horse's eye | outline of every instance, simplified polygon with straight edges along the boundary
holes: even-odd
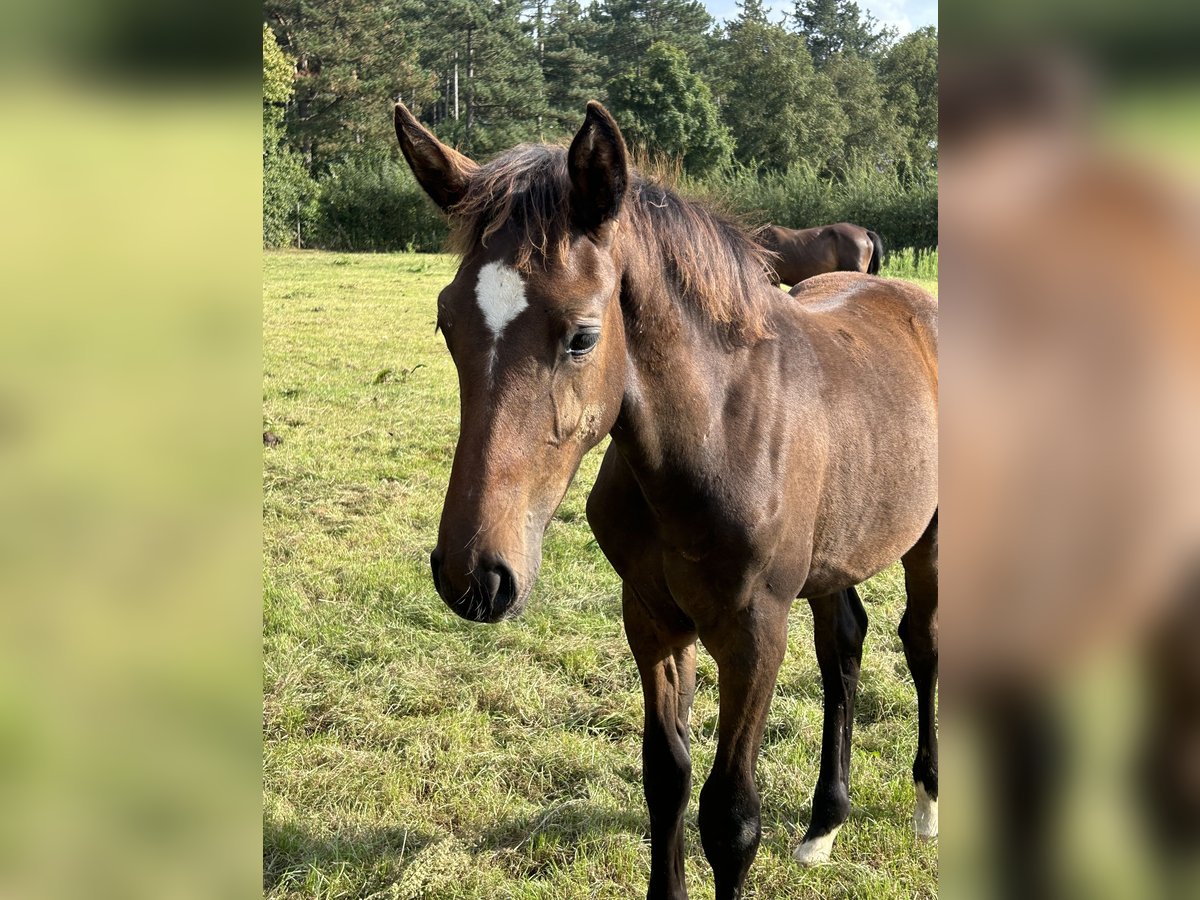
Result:
[[[568,353],[574,357],[580,357],[585,355],[591,351],[595,347],[599,340],[600,334],[598,330],[580,330],[573,335],[568,345]]]

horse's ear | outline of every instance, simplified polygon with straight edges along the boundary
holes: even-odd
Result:
[[[571,208],[576,221],[585,231],[594,234],[617,215],[628,186],[630,174],[626,146],[617,124],[609,112],[597,101],[589,101],[583,125],[573,140],[568,153],[568,169],[572,187]]]
[[[419,122],[402,103],[397,103],[394,110],[394,125],[401,149],[418,182],[444,212],[463,198],[471,178],[478,169],[478,165],[469,158],[441,142]]]

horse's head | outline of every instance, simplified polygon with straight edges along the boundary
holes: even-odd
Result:
[[[400,104],[395,109],[396,132],[403,152],[421,186],[451,218],[462,260],[455,278],[438,297],[438,322],[459,374],[461,430],[431,565],[436,590],[454,611],[469,620],[494,622],[522,611],[539,570],[543,532],[561,501],[584,454],[606,436],[618,416],[625,385],[626,351],[619,300],[620,276],[614,254],[618,215],[630,176],[625,145],[613,118],[594,102],[569,150],[541,147],[517,148],[482,167],[440,142]]]

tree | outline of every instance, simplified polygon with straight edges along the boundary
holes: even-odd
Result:
[[[271,29],[264,22],[263,29],[263,240],[265,246],[280,246],[289,243],[296,234],[297,221],[316,195],[316,188],[298,156],[285,143],[284,117],[286,106],[293,96],[295,64],[280,48]]]
[[[736,141],[735,158],[766,170],[784,170],[800,162],[808,162],[823,170],[840,157],[848,123],[830,80],[814,71],[812,60],[801,38],[767,22],[760,3],[754,0],[744,4],[741,18],[729,24],[722,50],[723,117]]]
[[[269,117],[273,122],[277,117],[273,114],[290,100],[294,91],[294,83],[295,63],[280,48],[271,29],[264,22],[263,27],[263,84],[264,128]]]
[[[547,121],[545,130],[550,136],[574,132],[581,121],[586,104],[590,99],[603,99],[605,94],[600,73],[604,62],[588,48],[594,40],[594,24],[584,17],[582,7],[578,0],[555,0],[549,10],[541,61],[546,95]]]
[[[429,47],[422,59],[428,68],[445,73],[444,80],[457,82],[460,102],[456,102],[454,116],[433,116],[437,134],[470,155],[483,156],[538,136],[538,122],[546,113],[544,85],[531,23],[522,20],[523,0],[447,0],[433,7],[423,37]]]
[[[908,34],[891,47],[879,63],[879,74],[886,102],[896,113],[897,121],[908,133],[907,154],[911,165],[916,171],[936,167],[938,131],[938,43],[937,28],[930,26]]]
[[[768,24],[768,18],[762,0],[737,0],[736,4],[739,9],[739,16],[728,27],[727,31],[734,30],[742,25],[747,23]]]
[[[709,86],[689,67],[687,55],[680,49],[664,42],[658,42],[650,46],[641,65],[630,69],[612,81],[609,92],[611,103],[624,132],[632,144],[652,156],[679,159],[686,171],[695,174],[704,174],[727,162],[732,149],[732,140],[727,129],[721,122]]]
[[[714,22],[700,0],[598,0],[588,12],[595,27],[592,53],[606,61],[602,74],[607,81],[630,70],[638,71],[651,47],[656,42],[667,42],[680,49],[701,69],[710,51],[710,34]]]
[[[296,96],[288,115],[289,133],[313,173],[325,170],[332,162],[360,152],[363,147],[382,147],[392,131],[386,103],[401,96],[408,103],[423,103],[436,94],[436,76],[417,62],[417,43],[429,18],[428,0],[393,0],[387,5],[368,0],[265,0],[264,13],[284,48],[296,59]]]
[[[793,16],[799,31],[804,37],[809,51],[817,68],[822,69],[830,59],[841,54],[853,54],[866,57],[883,51],[895,37],[895,29],[883,26],[869,13],[864,14],[853,0],[796,0]]]
[[[885,100],[874,67],[870,61],[854,54],[843,53],[828,59],[824,72],[833,83],[837,96],[847,120],[847,130],[844,142],[844,165],[856,161],[868,163],[879,169],[891,169],[906,158],[907,132],[896,122],[896,112]]]

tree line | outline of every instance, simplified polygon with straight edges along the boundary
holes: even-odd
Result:
[[[319,202],[320,182],[351,173],[364,186],[363,169],[381,173],[396,159],[388,108],[401,99],[444,140],[478,159],[523,141],[565,139],[578,127],[587,99],[598,98],[614,112],[634,150],[644,158],[664,160],[686,177],[709,183],[752,175],[787,183],[786,172],[802,169],[814,178],[845,182],[864,172],[887,176],[902,185],[927,186],[937,173],[937,32],[930,27],[900,37],[848,0],[797,0],[790,14],[773,19],[760,0],[742,0],[737,18],[718,25],[698,0],[533,0],[266,0],[264,34],[264,239],[271,244],[288,240],[283,222],[300,222]]]

